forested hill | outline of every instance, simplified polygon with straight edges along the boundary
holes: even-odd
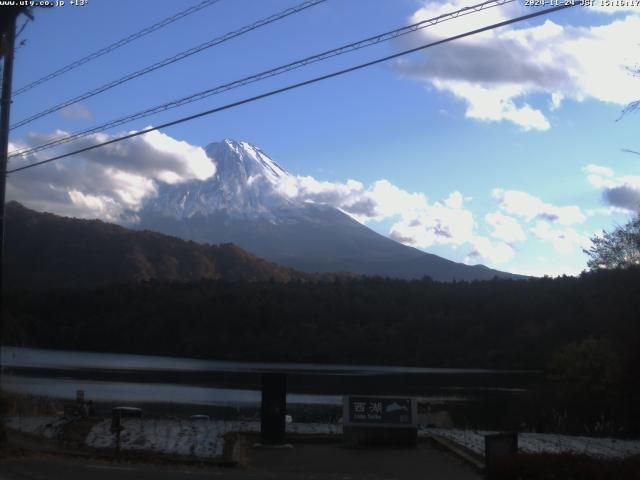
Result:
[[[5,304],[6,323],[15,326],[15,336],[7,334],[6,342],[48,348],[113,351],[236,360],[295,361],[534,369],[544,368],[554,350],[589,338],[606,339],[622,357],[640,354],[640,268],[626,271],[605,271],[574,277],[533,279],[526,281],[502,280],[448,283],[426,280],[406,281],[376,278],[338,279],[332,282],[245,282],[205,281],[178,284],[153,282],[134,286],[123,285],[76,292],[30,293],[8,295]]]
[[[8,292],[3,307],[5,344],[69,350],[121,352],[251,361],[287,361],[516,369],[546,369],[559,383],[537,400],[549,402],[549,413],[587,409],[571,421],[580,426],[600,421],[605,413],[627,432],[640,432],[640,386],[637,369],[640,364],[640,267],[626,270],[599,271],[574,277],[444,283],[422,280],[407,281],[376,278],[339,279],[320,282],[230,282],[222,280],[207,280],[188,283],[160,282],[105,286],[93,290],[45,292]]]
[[[279,266],[261,259],[232,244],[215,245],[203,245],[148,231],[134,231],[97,220],[83,220],[36,212],[13,201],[6,205],[5,268],[5,288],[10,290],[31,289],[83,289],[113,283],[137,283],[151,280],[186,281],[205,279],[245,280],[249,281],[270,280],[281,282],[312,279],[314,276]]]

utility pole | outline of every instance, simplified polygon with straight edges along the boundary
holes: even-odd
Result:
[[[0,100],[0,382],[2,377],[2,364],[1,360],[2,346],[4,339],[3,331],[4,325],[4,313],[2,309],[4,305],[4,241],[6,184],[9,137],[13,66],[16,18],[21,13],[21,9],[6,9],[10,11],[2,11],[6,16],[0,32],[2,42],[3,68],[2,88]]]

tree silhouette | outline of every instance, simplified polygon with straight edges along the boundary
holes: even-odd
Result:
[[[626,268],[640,265],[640,212],[635,217],[625,225],[616,227],[612,232],[605,232],[600,236],[595,236],[591,238],[592,244],[590,250],[584,250],[590,257],[587,263],[590,269],[607,269]]]

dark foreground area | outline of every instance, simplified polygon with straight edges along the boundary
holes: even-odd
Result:
[[[0,480],[82,480],[89,478],[96,480],[130,480],[230,479],[262,479],[369,480],[395,479],[400,480],[480,480],[484,475],[448,452],[422,442],[416,450],[386,449],[344,449],[337,443],[301,443],[292,448],[278,449],[249,448],[243,465],[222,467],[198,464],[165,463],[159,460],[151,460],[147,463],[129,461],[20,452],[20,454],[0,457]],[[494,480],[539,480],[560,479],[601,480],[605,479],[626,480],[640,480],[640,458],[621,460],[600,460],[578,455],[520,454],[515,460],[501,464],[495,472]]]
[[[640,457],[616,460],[608,460],[596,459],[581,455],[557,454],[521,454],[512,461],[502,464],[496,475],[494,480],[545,480],[549,479],[604,480],[640,480]]]
[[[122,480],[168,480],[217,478],[224,479],[292,479],[341,480],[348,478],[352,480],[404,479],[470,480],[481,479],[480,475],[459,460],[426,444],[420,444],[416,450],[381,449],[369,450],[346,449],[335,443],[313,444],[296,444],[292,449],[270,449],[250,448],[247,453],[246,465],[234,467],[209,467],[154,463],[146,464],[44,455],[30,455],[0,460],[1,469],[0,480],[84,480],[88,478],[95,480],[117,479]]]

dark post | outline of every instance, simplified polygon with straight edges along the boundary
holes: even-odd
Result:
[[[21,10],[10,10],[8,13],[9,17],[0,34],[2,38],[3,56],[4,56],[3,65],[2,91],[0,101],[0,354],[2,349],[3,339],[3,314],[1,310],[4,300],[3,292],[4,286],[3,282],[4,270],[3,266],[4,250],[5,200],[6,177],[8,154],[12,81],[16,18]],[[2,365],[0,360],[0,374],[1,376]]]
[[[513,459],[517,455],[518,449],[518,433],[499,433],[485,436],[485,462],[486,478],[489,480],[496,478],[497,470],[502,462],[507,462]]]
[[[116,455],[119,455],[121,451],[121,433],[122,429],[121,428],[116,431],[116,452],[115,450]]]
[[[116,455],[119,455],[121,448],[121,432],[123,428],[121,424],[121,417],[122,419],[121,411],[117,408],[112,409],[111,432],[116,434],[116,446],[115,451]]]
[[[285,440],[286,391],[286,375],[279,373],[267,373],[262,375],[261,423],[261,442],[265,445],[279,445],[284,444]]]

